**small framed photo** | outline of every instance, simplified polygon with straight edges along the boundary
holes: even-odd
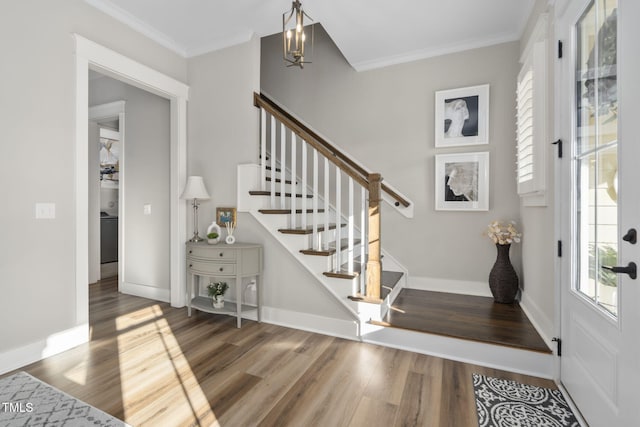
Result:
[[[237,219],[237,213],[236,208],[232,207],[218,207],[216,211],[216,221],[219,226],[223,228],[227,226],[225,225],[230,222],[235,228]]]
[[[444,154],[435,156],[435,210],[487,211],[489,207],[489,152],[478,152],[474,153]]]
[[[435,92],[435,147],[451,147],[455,146],[488,144],[489,112],[489,84]]]

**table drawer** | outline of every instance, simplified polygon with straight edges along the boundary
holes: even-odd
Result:
[[[220,263],[212,262],[200,261],[189,259],[187,264],[189,271],[198,273],[199,274],[216,276],[215,275],[236,275],[236,264],[230,263]]]
[[[193,246],[187,248],[187,257],[192,258],[198,258],[212,260],[236,260],[236,249],[229,249],[221,247],[209,247],[205,246],[199,247]]]

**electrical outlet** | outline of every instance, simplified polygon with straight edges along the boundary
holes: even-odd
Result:
[[[35,219],[55,219],[55,203],[35,203]]]
[[[151,204],[145,204],[144,207],[144,215],[151,215]]]

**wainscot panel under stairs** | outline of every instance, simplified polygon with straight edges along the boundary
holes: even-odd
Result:
[[[356,257],[352,269],[353,273],[347,273],[344,263],[348,241],[345,237],[340,239],[341,258],[340,263],[336,258],[337,247],[335,237],[335,207],[330,205],[326,208],[321,197],[315,206],[311,201],[313,197],[311,190],[304,192],[288,175],[286,187],[281,187],[280,173],[274,174],[273,182],[279,186],[275,196],[279,198],[281,193],[286,194],[284,207],[271,208],[271,192],[262,188],[260,165],[238,165],[238,211],[250,213],[289,253],[291,257],[307,269],[316,279],[319,286],[323,286],[335,297],[337,302],[347,308],[359,326],[353,339],[486,366],[548,378],[553,378],[554,356],[549,353],[499,345],[429,332],[391,327],[385,324],[393,314],[388,312],[398,296],[407,286],[407,271],[390,255],[383,251],[382,302],[377,304],[368,303],[356,297],[361,289],[358,258]],[[324,232],[324,219],[316,217],[319,239],[328,239],[326,246],[313,239],[312,217],[315,208],[317,215],[325,215],[332,220]],[[295,196],[297,203],[295,209],[297,219],[295,228],[291,226],[291,200]],[[359,251],[362,242],[357,238],[353,238],[353,251]],[[311,202],[303,206],[300,201],[303,196]],[[299,219],[307,215],[306,225]]]

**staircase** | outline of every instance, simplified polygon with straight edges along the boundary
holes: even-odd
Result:
[[[250,213],[316,280],[351,316],[353,322],[331,324],[330,330],[340,331],[336,335],[391,347],[414,351],[496,368],[551,378],[554,367],[554,357],[548,354],[415,330],[386,326],[385,317],[400,291],[409,287],[407,270],[382,248],[381,203],[386,203],[402,215],[412,217],[413,205],[407,198],[382,180],[379,174],[371,173],[268,98],[261,94],[254,94],[254,105],[260,109],[261,119],[259,164],[238,165],[238,211]],[[445,316],[444,322],[456,320]]]
[[[381,320],[400,291],[406,284],[407,270],[381,248],[380,207],[383,192],[397,210],[405,210],[412,204],[393,189],[383,184],[380,175],[369,172],[264,95],[254,93],[254,102],[261,112],[260,165],[239,165],[238,170],[238,209],[252,214],[342,305],[346,307],[360,326],[359,332],[367,322]]]

